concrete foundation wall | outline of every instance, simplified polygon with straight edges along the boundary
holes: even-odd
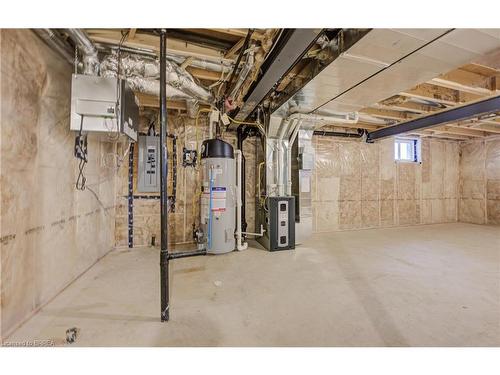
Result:
[[[318,232],[434,223],[456,222],[459,173],[459,147],[458,142],[422,139],[422,163],[411,163],[395,162],[393,138],[370,144],[356,140],[343,140],[339,138],[315,136],[313,142],[316,153],[315,168],[312,187],[313,197],[313,231]]]
[[[208,137],[208,126],[206,114],[202,114],[199,119],[197,135],[194,119],[172,115],[168,115],[168,125],[169,133],[177,135],[177,195],[175,212],[169,213],[169,243],[176,244],[193,243],[192,236],[194,217],[199,217],[199,200],[196,196],[193,204],[193,197],[201,185],[201,171],[192,167],[182,167],[182,148],[195,149],[196,140],[198,137],[198,144]],[[133,208],[133,246],[149,246],[154,235],[157,246],[160,242],[160,204],[158,199],[134,199]],[[116,247],[128,247],[128,161],[120,167],[117,198]],[[255,183],[255,156],[256,138],[248,138],[244,143],[244,151],[246,158],[246,214],[249,232],[254,230]],[[133,172],[134,178],[133,187],[134,195],[160,195],[156,193],[137,193],[137,171],[138,155],[136,146],[134,154],[134,163]],[[169,149],[169,195],[172,195],[172,141],[168,139]],[[228,132],[224,134],[223,139],[231,144],[236,150],[236,132]],[[150,121],[142,117],[141,124],[141,131],[146,132]]]
[[[0,262],[1,266],[1,319],[0,336],[4,337],[111,249],[114,243],[115,170],[103,166],[104,156],[114,152],[116,147],[113,143],[89,137],[89,162],[86,168],[87,183],[100,199],[101,204],[89,189],[80,192],[75,189],[78,167],[78,161],[73,157],[74,133],[69,131],[69,110],[72,66],[41,42],[31,30],[0,30],[1,108],[1,162],[0,166],[1,204]]]
[[[477,141],[461,144],[460,149],[461,154],[460,165],[460,186],[459,217],[460,221],[464,222],[480,224],[500,224],[500,139],[496,138],[497,139]]]

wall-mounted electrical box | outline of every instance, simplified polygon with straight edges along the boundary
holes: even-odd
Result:
[[[117,134],[125,134],[133,140],[137,142],[137,132],[139,120],[139,109],[136,102],[134,93],[125,80],[118,80],[113,77],[103,77],[77,74],[73,74],[72,79],[71,104],[71,114],[70,129],[74,131],[95,132],[100,132]]]
[[[138,139],[139,139],[138,143],[139,147],[138,152],[138,171],[137,188],[138,192],[160,192],[160,172],[159,168],[160,136],[139,136]]]

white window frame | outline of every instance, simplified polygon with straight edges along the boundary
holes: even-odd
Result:
[[[420,138],[404,137],[394,137],[394,154],[395,162],[402,163],[421,163],[421,145]],[[395,146],[402,143],[407,143],[411,144],[412,155],[412,159],[401,159],[400,151],[400,147]]]

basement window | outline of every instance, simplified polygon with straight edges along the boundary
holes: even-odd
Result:
[[[395,138],[394,145],[395,161],[404,162],[413,162],[418,163],[421,161],[420,156],[420,140],[412,138]]]

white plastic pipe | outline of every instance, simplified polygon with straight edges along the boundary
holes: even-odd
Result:
[[[237,203],[236,212],[236,227],[237,249],[238,251],[242,251],[247,249],[249,243],[245,242],[243,244],[241,213],[242,199],[241,194],[242,172],[242,154],[241,150],[234,150],[237,158],[236,174],[237,178],[236,199]]]
[[[328,114],[324,111],[320,114],[308,114],[296,112],[290,115],[287,119],[290,120],[294,119],[299,120],[319,122],[326,123],[337,123],[356,124],[359,120],[359,112],[352,112],[353,118],[351,118],[350,114],[333,114],[335,113]]]

